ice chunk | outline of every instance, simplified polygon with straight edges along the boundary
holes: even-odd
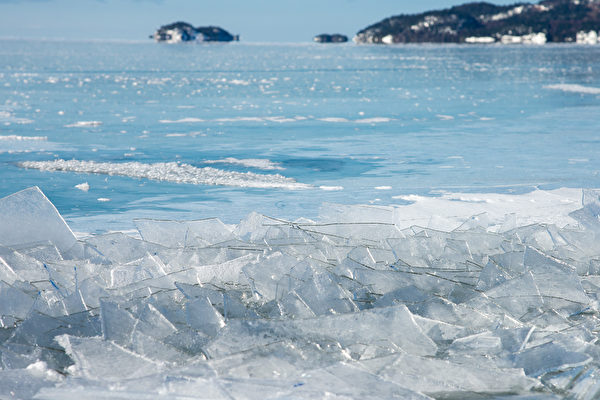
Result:
[[[544,307],[544,302],[531,272],[527,272],[520,277],[509,280],[485,292],[486,295],[517,318],[521,318],[533,310]]]
[[[427,336],[431,338],[435,343],[439,345],[443,344],[444,345],[460,337],[465,337],[469,329],[459,326],[419,316],[420,315],[413,315],[415,321]]]
[[[340,315],[328,316],[311,319],[297,320],[289,323],[296,329],[302,332],[303,336],[329,338],[339,342],[343,346],[348,346],[357,343],[375,343],[379,341],[390,341],[405,351],[413,354],[424,355],[434,355],[437,350],[436,344],[428,337],[424,333],[415,321],[411,313],[405,306],[386,307]],[[350,325],[354,328],[347,329]],[[377,329],[373,329],[376,325]]]
[[[48,369],[44,371],[36,366],[43,362],[31,364],[33,368],[16,369],[0,370],[0,386],[2,393],[2,397],[6,398],[25,399],[30,399],[34,397],[38,391],[45,387],[51,387],[56,385],[57,381]],[[47,371],[49,374],[44,373]]]
[[[23,320],[31,310],[36,297],[29,295],[9,285],[4,282],[0,281],[0,323],[2,327],[7,327],[3,322],[4,318],[9,316],[18,319]]]
[[[510,279],[510,275],[499,266],[499,265],[492,261],[489,261],[486,265],[481,272],[479,276],[479,280],[477,284],[477,289],[484,291],[492,288]]]
[[[352,295],[338,284],[326,273],[322,272],[312,271],[313,273],[303,281],[301,285],[295,289],[295,293],[302,302],[308,306],[315,315],[334,314],[353,312],[358,311],[358,307],[351,299]]]
[[[253,263],[257,261],[257,256],[254,254],[250,254],[216,264],[199,266],[195,267],[195,270],[198,282],[203,283],[209,282],[218,285],[227,283],[232,284],[238,284],[246,281],[242,275],[242,271],[246,265]]]
[[[569,392],[573,394],[577,399],[586,400],[592,400],[600,397],[600,381],[598,378],[600,371],[597,367],[593,367],[582,371],[576,378],[576,379],[571,385]]]
[[[590,302],[582,286],[581,281],[576,272],[575,268],[565,263],[549,257],[528,246],[524,255],[524,262],[525,266],[532,274],[538,289],[547,307],[551,307],[555,309],[567,309],[570,313],[574,313],[586,307]]]
[[[558,344],[554,343],[547,343],[545,344],[524,350],[516,355],[514,362],[515,366],[523,368],[526,375],[536,377],[548,372],[563,370],[588,364],[593,360],[589,355],[582,353],[570,351]]]
[[[461,365],[442,360],[417,356],[409,354],[399,354],[382,358],[364,361],[362,365],[368,370],[384,379],[395,383],[405,388],[437,397],[442,394],[475,392],[480,395],[488,394],[523,393],[536,386],[536,381],[526,377],[521,369],[484,369],[466,364]],[[455,394],[451,397],[460,397]]]
[[[498,329],[493,333],[500,338],[502,344],[502,348],[507,351],[511,353],[515,353],[524,349],[536,327],[528,327],[508,329]]]
[[[186,315],[189,325],[195,329],[197,329],[209,336],[216,336],[219,330],[225,326],[224,317],[215,309],[207,298],[199,298],[191,301],[186,304]]]
[[[67,251],[76,244],[76,238],[55,207],[42,192],[38,187],[32,187],[0,199],[0,215],[2,215],[2,224],[0,224],[0,244],[7,246],[23,245],[32,243],[50,241],[61,251]]]
[[[172,322],[156,307],[151,303],[148,304],[144,305],[138,317],[138,320],[135,327],[136,331],[142,332],[155,338],[159,339],[163,339],[178,331]]]
[[[492,332],[489,331],[455,339],[448,349],[449,355],[462,354],[460,355],[468,354],[469,358],[476,355],[480,355],[488,357],[492,356],[501,352],[502,348],[502,343],[500,337],[495,336]]]
[[[433,341],[425,335],[413,319],[412,315],[405,306],[397,306],[340,315],[331,315],[308,319],[301,319],[289,321],[231,321],[221,332],[217,338],[207,349],[208,353],[214,357],[220,357],[225,355],[276,342],[286,338],[293,338],[297,340],[311,340],[325,346],[337,343],[343,347],[347,347],[357,344],[382,344],[390,349],[397,348],[416,354],[431,355],[436,353],[437,347]],[[382,329],[373,329],[378,326]]]
[[[234,230],[234,234],[244,240],[253,243],[255,243],[263,241],[264,237],[271,226],[282,223],[255,212],[252,212],[238,224]]]
[[[90,380],[111,381],[118,381],[126,379],[134,379],[160,372],[163,368],[161,363],[154,362],[125,349],[110,341],[105,341],[98,337],[82,338],[66,335],[62,335],[55,338],[58,343],[75,362],[75,366],[70,369],[71,375],[83,377]]]
[[[154,254],[162,248],[157,245],[133,238],[122,233],[112,233],[93,237],[85,241],[97,249],[99,253],[113,262],[118,263],[127,263],[141,258],[148,254]]]
[[[231,400],[231,396],[223,387],[222,383],[215,379],[196,376],[191,371],[183,370],[178,373],[149,376],[107,385],[102,382],[85,380],[75,380],[56,387],[44,387],[34,398],[45,400],[79,400],[83,397],[91,399],[122,399],[153,400],[158,397],[169,399],[184,399],[188,398],[218,400]]]
[[[270,254],[270,255],[244,267],[243,271],[245,275],[250,282],[255,294],[266,301],[277,298],[290,290],[289,281],[286,279],[293,267],[301,262],[296,258],[279,253]]]
[[[169,247],[203,247],[212,245],[234,239],[234,235],[230,229],[218,219],[213,218],[209,219],[192,221],[164,221],[145,219],[139,219],[135,220],[135,224],[143,239],[147,241]]]
[[[411,390],[367,371],[358,365],[346,362],[341,362],[324,368],[308,371],[302,375],[301,385],[296,386],[294,393],[301,398],[328,398],[329,393],[336,393],[338,398],[356,398],[373,400],[380,399],[428,400],[430,397],[416,391]]]
[[[104,339],[113,341],[125,345],[130,343],[131,336],[136,324],[136,320],[133,315],[116,303],[108,301],[101,301],[101,305],[100,314],[102,322],[102,333]]]
[[[285,342],[277,342],[253,348],[247,351],[237,353],[221,358],[209,360],[209,365],[216,371],[219,376],[237,379],[242,378],[247,379],[251,378],[272,379],[297,379],[303,371],[319,368],[327,364],[348,360],[347,355],[340,349],[336,352],[332,350],[322,354],[317,346],[300,346],[296,344]]]
[[[572,212],[568,215],[575,219],[582,225],[596,234],[600,234],[600,196],[599,191],[593,190],[583,190],[582,201],[583,208]]]

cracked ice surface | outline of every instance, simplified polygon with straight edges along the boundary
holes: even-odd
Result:
[[[37,187],[0,199],[0,395],[9,398],[69,399],[98,398],[317,399],[544,398],[596,399],[600,396],[599,304],[600,282],[600,192],[585,190],[578,210],[557,217],[558,226],[546,221],[534,223],[525,215],[510,215],[499,221],[497,203],[492,216],[480,213],[461,222],[430,218],[429,227],[405,226],[407,207],[325,206],[321,221],[283,221],[252,213],[234,227],[215,219],[192,221],[136,220],[139,239],[116,232],[77,240],[52,204]]]

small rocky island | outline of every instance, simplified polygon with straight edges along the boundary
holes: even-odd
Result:
[[[201,42],[224,42],[239,41],[239,35],[232,35],[227,31],[219,27],[214,26],[202,27],[197,27],[185,22],[176,22],[174,23],[162,26],[152,35],[150,37],[159,42],[175,43],[196,41]]]
[[[597,44],[600,27],[600,0],[543,0],[536,4],[526,3],[519,3],[507,6],[499,6],[483,2],[469,3],[443,10],[437,10],[418,14],[393,16],[370,26],[358,32],[354,39],[355,43],[373,43],[382,44],[405,43],[492,43],[499,42],[505,44],[543,44],[547,42],[575,42],[587,44]]]
[[[344,43],[348,41],[348,37],[344,35],[340,34],[321,34],[314,37],[313,40],[318,43]]]

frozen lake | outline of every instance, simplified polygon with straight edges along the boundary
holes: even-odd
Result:
[[[438,195],[443,192],[485,192],[522,193],[537,189],[599,187],[599,180],[600,48],[587,46],[398,46],[394,47],[249,44],[168,46],[151,43],[98,43],[2,41],[0,51],[0,163],[2,167],[0,194],[5,195],[38,184],[77,231],[97,231],[132,228],[130,221],[137,217],[188,219],[216,217],[235,224],[252,210],[282,218],[314,217],[323,202],[351,204],[402,204],[402,195]],[[71,160],[57,173],[55,160]],[[78,190],[76,186],[88,182],[89,191]]]

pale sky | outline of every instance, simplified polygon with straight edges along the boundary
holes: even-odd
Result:
[[[314,35],[322,33],[341,33],[352,37],[357,31],[392,15],[416,13],[435,9],[446,8],[466,2],[459,0],[308,0],[300,1],[282,0],[0,0],[0,38],[41,38],[146,40],[159,26],[177,21],[185,21],[195,26],[216,25],[241,36],[241,40],[247,42],[302,42],[311,41]],[[495,4],[513,4],[513,0],[488,0]]]

